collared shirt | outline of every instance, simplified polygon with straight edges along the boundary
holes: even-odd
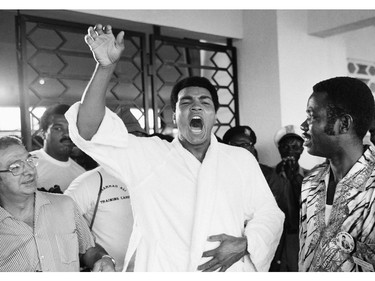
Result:
[[[332,208],[327,225],[325,218],[327,184],[330,173],[330,163],[324,163],[316,167],[303,181],[301,197],[300,232],[299,271],[356,271],[361,269],[354,263],[358,259],[368,264],[375,266],[375,158],[375,150],[369,146],[362,156],[342,179],[337,184]],[[353,240],[352,249],[348,250],[341,240],[342,235]]]
[[[0,206],[0,271],[10,272],[17,271],[23,272],[34,271],[79,271],[79,253],[85,253],[87,249],[95,246],[94,240],[85,221],[79,212],[77,207],[72,199],[67,196],[58,194],[52,194],[36,191],[35,196],[35,205],[34,228],[23,222],[18,220]]]

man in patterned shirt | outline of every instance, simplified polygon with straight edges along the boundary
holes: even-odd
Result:
[[[369,129],[374,113],[374,99],[370,89],[361,81],[353,78],[345,77],[336,77],[321,82],[315,85],[307,104],[307,119],[301,124],[301,128],[304,132],[304,144],[309,154],[327,158],[326,162],[315,167],[309,175],[304,178],[302,185],[301,197],[299,271],[374,271],[375,255],[375,149],[363,144],[363,138]]]
[[[70,197],[63,195],[46,193],[37,191],[37,174],[36,170],[37,158],[29,153],[17,137],[7,136],[0,138],[0,271],[79,271],[80,265],[79,260],[80,256],[83,263],[94,271],[114,271],[114,261],[101,246],[95,244],[94,239],[84,219],[79,213],[78,208]]]

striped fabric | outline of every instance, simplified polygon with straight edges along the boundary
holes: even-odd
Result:
[[[363,260],[370,264],[375,265],[375,150],[369,146],[364,153],[347,174],[337,185],[331,212],[327,226],[325,222],[325,213],[326,191],[330,170],[329,164],[325,163],[314,169],[310,175],[305,178],[302,184],[300,220],[300,238],[299,271],[341,271],[348,272],[362,270],[354,264],[353,256]],[[352,252],[348,253],[339,245],[338,232],[346,232],[354,238],[355,248]]]
[[[22,272],[33,271],[50,271],[54,272],[71,271],[79,271],[79,253],[85,253],[88,248],[95,246],[94,239],[90,232],[86,223],[73,200],[67,196],[59,194],[53,194],[36,191],[35,198],[35,210],[34,229],[25,223],[17,220],[4,209],[0,207],[0,271],[11,272],[18,271]]]

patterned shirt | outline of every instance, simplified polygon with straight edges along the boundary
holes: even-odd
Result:
[[[94,240],[85,221],[79,212],[77,207],[72,199],[67,196],[58,194],[52,194],[36,191],[35,196],[35,205],[34,228],[23,222],[16,219],[4,209],[0,207],[0,271],[19,271],[23,272],[34,271],[79,271],[79,253],[85,253],[87,249],[95,246]]]
[[[300,238],[299,271],[362,271],[363,268],[356,266],[355,261],[363,261],[371,266],[375,266],[375,149],[366,146],[366,151],[345,176],[337,184],[331,212],[327,226],[325,222],[326,194],[327,186],[330,173],[330,166],[327,162],[317,166],[304,180],[302,184],[300,220]],[[345,245],[342,240],[342,235],[353,240],[352,248]]]

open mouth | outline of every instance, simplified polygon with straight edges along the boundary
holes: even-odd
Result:
[[[303,135],[304,142],[304,146],[308,145],[309,144],[311,139],[310,135],[309,135],[305,133]]]
[[[190,124],[190,128],[193,133],[200,133],[203,129],[203,122],[201,118],[202,117],[196,116],[195,116],[191,119]]]

